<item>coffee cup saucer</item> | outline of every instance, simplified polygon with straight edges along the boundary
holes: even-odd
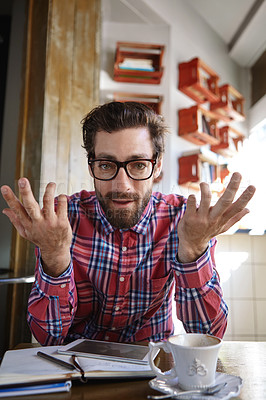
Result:
[[[239,395],[243,382],[241,378],[237,376],[216,372],[215,382],[214,385],[224,383],[227,385],[217,393],[212,395],[203,395],[205,396],[199,394],[195,395],[186,395],[184,392],[184,395],[177,397],[181,400],[200,400],[204,398],[204,400],[226,400]],[[183,391],[178,385],[178,378],[172,379],[167,381],[161,378],[155,378],[148,382],[151,388],[159,391],[165,394],[171,394],[174,396]]]

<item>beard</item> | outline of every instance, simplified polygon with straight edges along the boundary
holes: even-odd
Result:
[[[95,188],[95,192],[98,200],[104,212],[107,219],[112,226],[116,228],[123,229],[127,229],[131,228],[137,224],[150,199],[152,193],[152,189],[147,190],[143,197],[141,197],[135,193],[109,192],[104,196],[101,195],[100,191]],[[113,207],[112,203],[112,199],[124,199],[133,200],[132,206],[129,208],[117,209]]]

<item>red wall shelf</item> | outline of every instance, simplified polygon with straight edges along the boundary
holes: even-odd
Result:
[[[245,99],[235,88],[228,84],[225,84],[219,88],[219,92],[220,100],[217,102],[212,102],[210,105],[210,110],[214,112],[217,116],[219,118],[225,121],[225,122],[229,122],[233,120],[237,121],[241,121],[245,120],[244,109],[243,111]]]
[[[229,126],[230,125],[225,125],[227,126],[224,126],[219,129],[219,133],[220,143],[216,145],[212,145],[211,147],[211,151],[218,153],[226,157],[231,157],[235,155],[238,150],[238,146],[239,142],[243,142],[244,138],[245,138],[244,134],[243,134],[234,128]]]
[[[163,73],[162,61],[165,47],[163,45],[125,42],[117,42],[116,51],[114,70],[114,81],[149,84],[160,84]]]
[[[195,58],[190,61],[179,64],[179,80],[178,89],[194,100],[198,103],[203,103],[207,101],[214,102],[219,100],[219,96],[218,87],[219,76],[208,66],[204,62],[198,58]]]
[[[178,111],[179,121],[179,130],[178,132],[179,136],[195,144],[199,145],[212,144],[214,145],[220,142],[218,135],[217,120],[215,119],[215,115],[211,112],[198,105],[196,105],[186,109],[182,109]]]
[[[212,161],[211,161],[202,154],[201,155],[200,150],[197,154],[185,155],[178,159],[179,167],[179,177],[178,184],[187,186],[191,189],[195,190],[199,190],[199,183],[204,181],[210,184],[213,183],[219,179],[222,184],[224,180],[229,173],[226,165],[220,165]],[[213,191],[217,190],[212,189]]]
[[[159,95],[142,94],[132,93],[128,93],[116,92],[113,94],[115,102],[116,101],[122,101],[120,102],[131,101],[140,102],[147,105],[153,109],[157,114],[161,114],[161,105],[163,100],[163,96]]]

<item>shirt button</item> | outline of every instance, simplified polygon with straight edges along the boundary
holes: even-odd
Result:
[[[117,329],[114,327],[111,328],[112,332],[113,331]]]
[[[125,246],[123,246],[122,249],[123,252],[127,251],[127,247]]]
[[[176,275],[179,276],[180,276],[180,274],[177,270],[176,272]]]
[[[61,284],[61,286],[60,286],[62,289],[66,287],[66,284]]]
[[[120,282],[124,282],[125,278],[124,277],[120,277],[119,281],[120,279]]]
[[[116,306],[115,309],[115,311],[119,311],[120,307],[118,306]]]
[[[105,340],[109,340],[109,336],[107,334],[105,337]]]

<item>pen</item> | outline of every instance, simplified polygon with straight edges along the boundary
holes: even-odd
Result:
[[[57,358],[45,353],[38,351],[37,353],[37,357],[38,356],[56,364],[68,369],[72,369],[73,370],[78,368],[74,365]]]
[[[83,369],[81,367],[76,360],[76,358],[73,354],[72,358],[73,364],[71,364],[62,360],[45,353],[38,351],[37,353],[37,357],[38,356],[56,364],[68,369],[76,370],[80,372],[81,374],[80,380],[84,383],[88,382],[87,381],[87,379],[85,377],[85,373]]]

